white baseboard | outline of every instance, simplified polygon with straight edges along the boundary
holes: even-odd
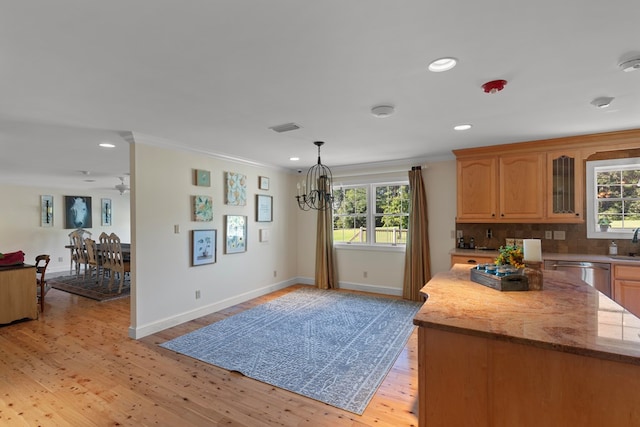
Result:
[[[273,284],[245,293],[215,303],[173,316],[143,325],[135,327],[130,326],[128,330],[129,338],[138,339],[186,322],[224,309],[244,302],[257,297],[265,295],[274,291],[279,290],[298,283],[295,278],[286,281]]]
[[[400,289],[388,286],[384,286],[351,282],[339,281],[338,286],[340,289],[355,290],[359,291],[375,293],[387,295],[402,296],[402,289]],[[315,285],[315,279],[308,277],[297,277],[295,283],[307,284],[308,285]]]

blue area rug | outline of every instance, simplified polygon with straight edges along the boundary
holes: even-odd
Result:
[[[237,371],[252,378],[309,397],[357,414],[361,415],[404,347],[414,327],[412,320],[422,303],[389,298],[322,290],[310,287],[301,289],[164,343],[161,346],[228,370]]]

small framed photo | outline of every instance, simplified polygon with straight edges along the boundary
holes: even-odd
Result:
[[[192,266],[211,264],[216,262],[216,252],[217,230],[213,229],[208,229],[204,230],[192,230]]]
[[[112,226],[112,203],[111,199],[107,198],[101,198],[101,218],[102,226]]]
[[[272,196],[262,195],[256,195],[256,222],[272,222],[273,205],[272,204]]]
[[[195,182],[197,186],[211,187],[210,186],[211,179],[210,176],[210,171],[206,170],[195,169]]]
[[[269,178],[264,176],[259,176],[258,179],[258,185],[259,189],[264,190],[269,190]]]
[[[225,215],[225,253],[228,254],[246,252],[247,248],[247,217],[240,215]]]
[[[213,221],[213,202],[211,196],[203,195],[197,195],[193,197],[194,221]]]

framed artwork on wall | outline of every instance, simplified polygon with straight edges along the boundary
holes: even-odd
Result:
[[[259,176],[258,179],[258,183],[259,189],[264,190],[269,190],[269,178],[264,176]]]
[[[256,222],[272,222],[272,208],[273,210],[272,201],[272,196],[262,195],[256,195]]]
[[[225,253],[228,254],[246,252],[247,248],[247,217],[240,215],[225,215]]]
[[[206,230],[192,230],[192,266],[211,264],[216,262],[217,230],[213,229],[208,229]]]
[[[230,172],[226,172],[226,193],[225,202],[227,205],[238,206],[246,206],[246,176],[242,174]]]
[[[195,172],[195,183],[197,186],[201,186],[210,187],[210,171],[206,170],[196,169]]]
[[[204,195],[197,195],[193,197],[194,203],[194,221],[212,221],[213,219],[212,197]]]
[[[101,198],[101,214],[102,226],[112,226],[112,203],[111,199],[107,198]]]
[[[91,197],[79,196],[65,196],[65,211],[66,215],[65,220],[65,228],[69,229],[86,228],[92,228],[92,212]]]
[[[53,227],[53,196],[49,195],[41,195],[41,227]]]

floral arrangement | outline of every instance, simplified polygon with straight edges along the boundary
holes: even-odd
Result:
[[[504,265],[509,264],[519,269],[525,267],[523,259],[523,249],[516,245],[507,245],[499,247],[499,254],[495,261],[495,265]]]

